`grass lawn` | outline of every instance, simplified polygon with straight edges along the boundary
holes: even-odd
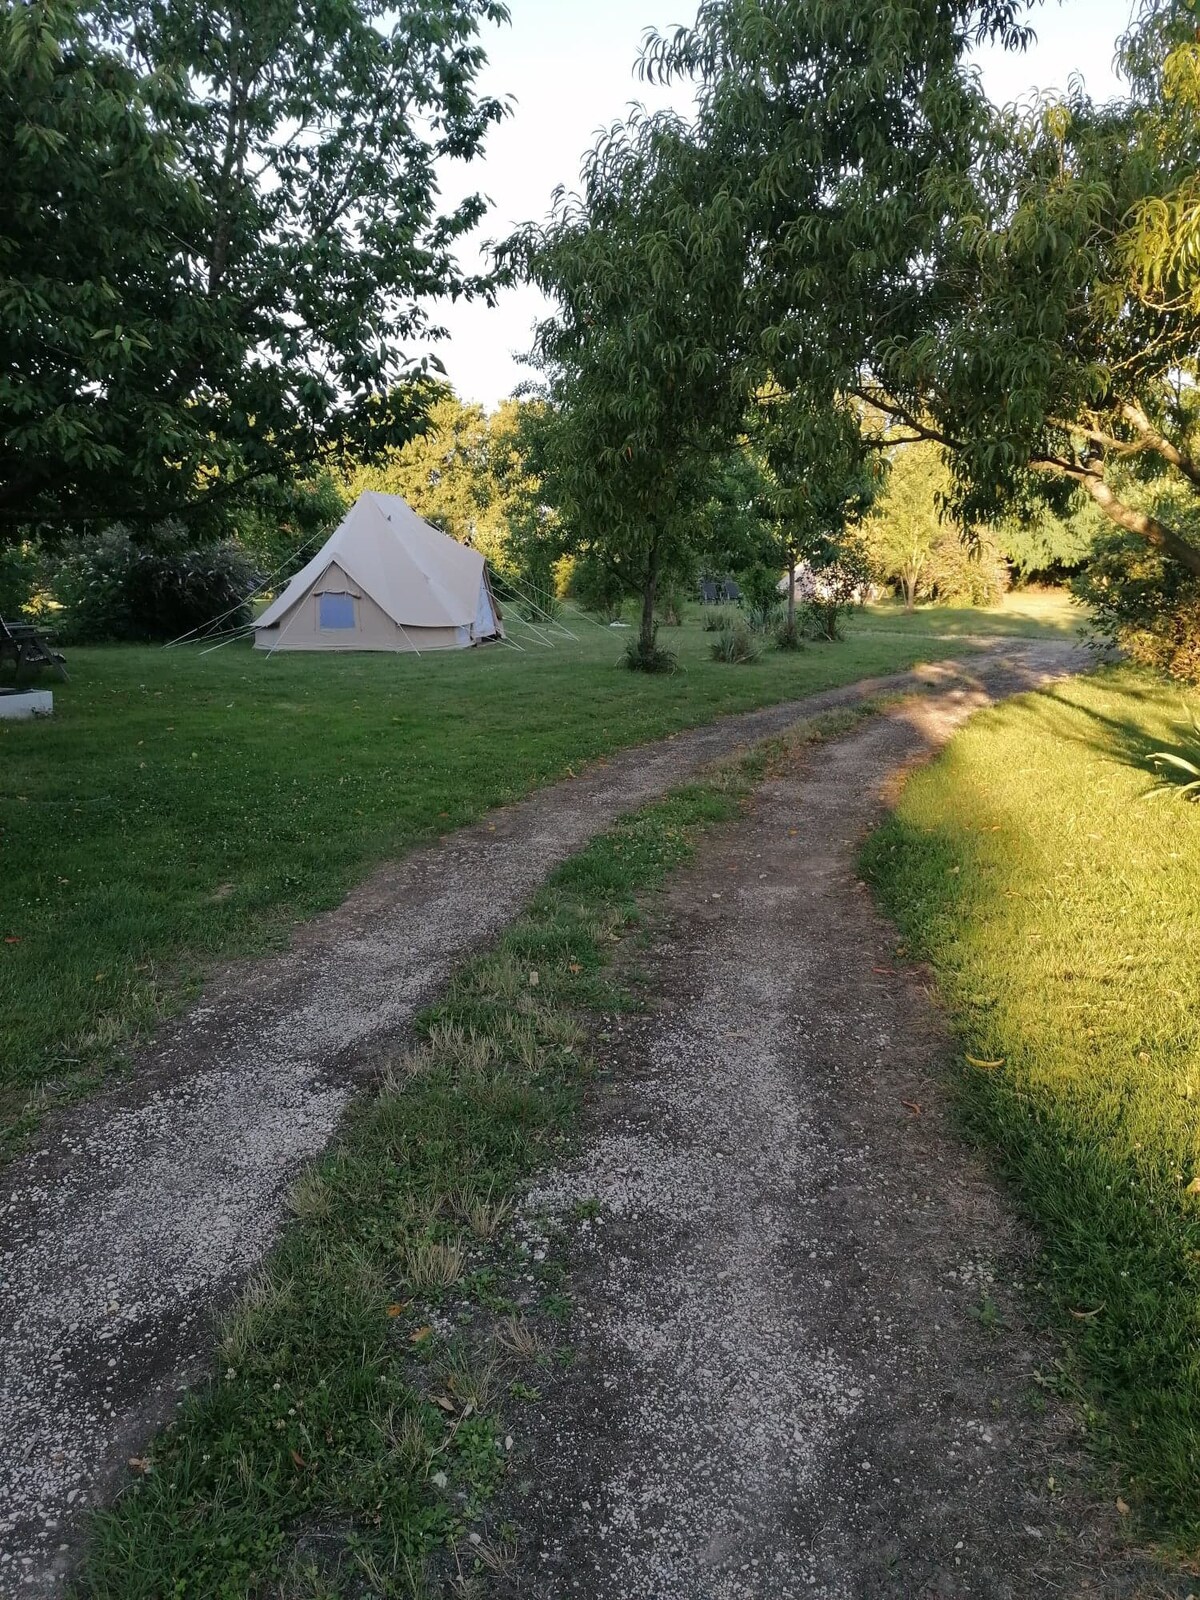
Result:
[[[515,624],[524,652],[500,647],[431,657],[278,655],[268,660],[241,643],[215,651],[121,647],[70,651],[71,683],[54,686],[57,713],[47,723],[0,724],[0,1131],[27,1124],[39,1100],[75,1094],[137,1031],[193,990],[208,960],[286,939],[289,924],[337,902],[370,865],[530,791],[581,761],[712,718],[946,655],[957,646],[930,638],[926,616],[878,611],[853,621],[848,641],[734,667],[712,662],[698,621],[662,632],[687,670],[669,678],[642,678],[613,665],[628,634],[572,618],[578,637],[548,649]],[[937,611],[938,625],[972,632],[1013,627],[1012,614]]]
[[[1148,751],[1179,740],[1180,692],[1123,667],[1008,703],[974,719],[931,767],[910,779],[894,817],[871,838],[863,862],[913,956],[931,961],[962,1047],[957,1085],[967,1128],[997,1156],[1043,1240],[1040,1290],[1063,1333],[1065,1357],[1056,1379],[1076,1388],[1127,1474],[1124,1496],[1160,1534],[1194,1550],[1200,1538],[1200,807],[1145,795],[1153,782],[1143,764]]]
[[[1068,639],[1076,635],[1087,617],[1083,609],[1073,603],[1067,590],[1034,588],[1008,593],[1000,606],[989,610],[922,605],[909,615],[898,601],[888,601],[867,606],[856,622],[856,631],[867,634],[895,631],[932,637],[960,638],[983,634],[1017,637],[1059,637]]]

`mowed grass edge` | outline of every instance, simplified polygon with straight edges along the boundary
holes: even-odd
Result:
[[[1200,1542],[1200,888],[1200,808],[1146,795],[1154,781],[1145,763],[1150,752],[1178,740],[1181,694],[1158,681],[1123,667],[1030,695],[980,714],[929,767],[910,777],[895,812],[864,846],[862,868],[905,940],[904,954],[929,962],[962,1048],[953,1086],[968,1135],[993,1152],[1043,1242],[1037,1296],[1062,1335],[1062,1362],[1044,1377],[1080,1398],[1096,1441],[1122,1464],[1124,1499],[1161,1540],[1194,1553]]]

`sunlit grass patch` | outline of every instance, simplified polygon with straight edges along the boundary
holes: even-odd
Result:
[[[956,1084],[967,1129],[995,1152],[1044,1240],[1043,1288],[1072,1354],[1068,1370],[1079,1383],[1100,1432],[1127,1466],[1128,1490],[1165,1534],[1195,1546],[1200,1527],[1200,810],[1145,798],[1155,782],[1146,758],[1164,745],[1180,715],[1180,692],[1124,668],[1013,701],[977,717],[930,767],[909,780],[895,816],[868,841],[863,862],[914,957],[930,960],[962,1045]]]

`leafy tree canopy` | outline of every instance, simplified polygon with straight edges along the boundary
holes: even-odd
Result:
[[[453,247],[484,213],[478,195],[441,214],[435,168],[441,158],[471,159],[504,107],[474,91],[483,58],[479,25],[507,18],[499,0],[410,0],[398,10],[379,0],[125,0],[85,9],[67,0],[32,0],[0,16],[0,90],[10,111],[0,124],[0,155],[8,193],[0,234],[0,293],[5,333],[0,372],[0,527],[50,525],[124,512],[154,514],[233,494],[258,474],[291,470],[338,446],[371,453],[408,436],[419,416],[420,387],[402,383],[413,342],[437,336],[428,306],[436,297],[490,294],[491,280],[462,272]]]
[[[538,328],[533,362],[542,372],[557,421],[552,435],[553,479],[563,524],[575,551],[643,600],[639,647],[646,662],[654,660],[655,605],[660,581],[690,564],[709,494],[714,457],[727,450],[739,423],[742,404],[731,335],[740,280],[735,267],[736,221],[728,206],[709,207],[708,157],[677,118],[636,116],[606,133],[586,161],[580,195],[561,193],[545,226],[528,228],[507,244],[507,256],[554,300],[558,310]]]
[[[1046,498],[1061,511],[1073,487],[1083,490],[1112,521],[1199,573],[1200,551],[1182,523],[1164,520],[1129,485],[1161,473],[1200,488],[1195,367],[1200,341],[1200,56],[1193,6],[1181,0],[1146,0],[1122,51],[1130,92],[1112,105],[1095,105],[1076,83],[1064,104],[994,112],[966,60],[967,45],[986,37],[1016,49],[1027,41],[1033,8],[1022,0],[949,0],[933,7],[895,0],[704,0],[694,27],[649,38],[641,64],[648,77],[691,77],[698,87],[697,142],[707,154],[708,215],[730,214],[740,235],[743,261],[734,335],[745,356],[820,410],[855,395],[887,412],[903,437],[933,439],[951,451],[956,515],[971,527]]]
[[[1093,104],[1077,81],[1064,102],[996,114],[972,171],[972,193],[949,212],[932,265],[938,300],[915,325],[877,342],[869,352],[864,390],[917,430],[950,446],[959,514],[971,524],[997,518],[1011,507],[1026,510],[1047,494],[1060,513],[1071,485],[1083,491],[1112,523],[1146,541],[1193,573],[1200,573],[1200,548],[1183,522],[1154,514],[1137,486],[1150,478],[1175,478],[1193,493],[1200,489],[1195,380],[1200,337],[1200,187],[1200,52],[1192,9],[1168,0],[1148,0],[1122,50],[1130,95],[1109,105]]]

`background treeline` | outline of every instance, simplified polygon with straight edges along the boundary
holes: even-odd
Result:
[[[32,537],[0,547],[0,616],[36,615],[72,641],[169,639],[220,619],[224,628],[243,625],[252,614],[252,595],[279,588],[310,557],[359,494],[368,489],[400,495],[434,526],[484,552],[502,592],[535,613],[568,598],[606,617],[620,616],[629,592],[617,566],[584,551],[554,501],[553,434],[557,420],[543,401],[510,399],[492,411],[458,399],[448,387],[427,382],[423,430],[370,463],[344,456],[330,459],[315,476],[287,483],[264,477],[207,529],[177,518],[131,525],[118,522],[45,541]],[[1061,517],[1048,510],[1026,524],[1011,520],[968,541],[945,507],[951,478],[936,446],[912,443],[884,456],[862,496],[855,538],[861,582],[914,604],[990,605],[1014,584],[1066,581],[1081,569],[1103,520],[1081,503]],[[656,603],[659,622],[677,623],[704,581],[734,580],[752,617],[766,628],[786,609],[786,542],[772,513],[774,488],[768,463],[746,442],[714,460],[674,563],[664,569]]]
[[[633,112],[602,135],[547,217],[498,245],[489,272],[464,272],[456,249],[486,211],[480,195],[443,210],[441,169],[474,158],[506,106],[476,92],[487,26],[507,20],[500,0],[196,5],[193,0],[32,1],[0,10],[0,171],[0,605],[55,604],[78,637],[162,637],[218,614],[242,622],[239,595],[302,557],[352,493],[370,483],[398,488],[425,514],[478,543],[512,583],[549,596],[564,585],[603,611],[634,597],[641,618],[631,666],[662,667],[655,631],[704,573],[740,575],[761,600],[785,572],[783,642],[795,643],[797,598],[891,584],[908,600],[986,600],[1015,575],[1075,573],[1100,630],[1168,672],[1196,673],[1200,608],[1200,54],[1192,7],[1179,0],[1142,0],[1119,49],[1123,94],[1098,104],[1076,80],[1064,96],[998,110],[968,60],[973,42],[1022,48],[1037,10],[1009,0],[951,0],[932,8],[891,0],[701,0],[693,27],[647,36],[638,70],[694,89],[694,116]],[[458,404],[410,352],[437,340],[439,299],[493,297],[514,277],[539,285],[552,307],[535,332],[529,393],[490,416]]]

